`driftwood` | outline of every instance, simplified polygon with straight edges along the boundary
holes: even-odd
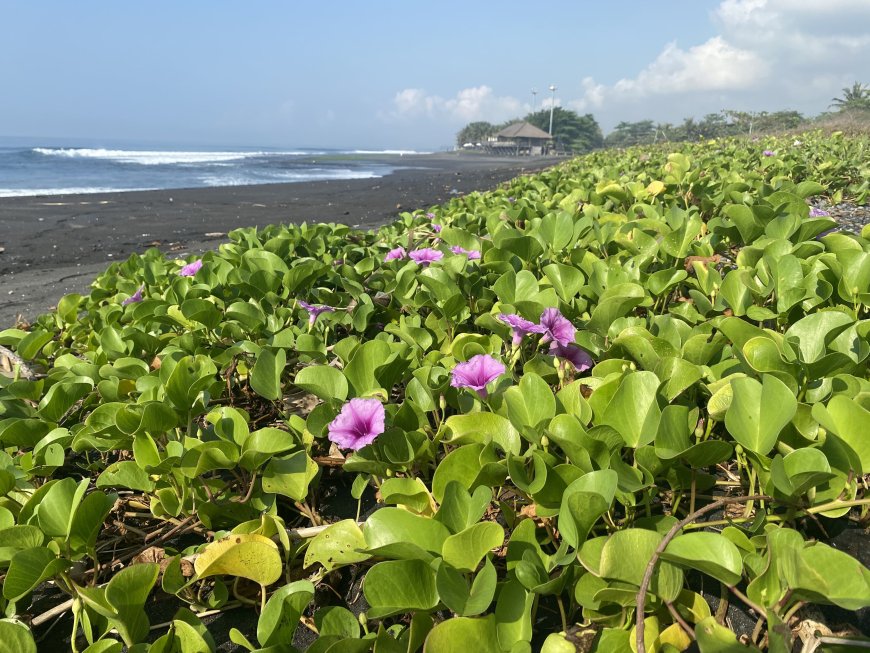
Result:
[[[22,358],[4,346],[0,346],[0,372],[8,376],[14,376],[16,373],[16,368],[19,376],[27,380],[34,380],[42,377],[38,374],[22,359]]]

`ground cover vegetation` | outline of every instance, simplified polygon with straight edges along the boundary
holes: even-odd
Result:
[[[86,296],[68,295],[32,325],[0,331],[11,373],[0,377],[0,563],[2,578],[0,651],[31,652],[65,628],[69,647],[89,652],[207,652],[228,645],[248,650],[364,652],[543,651],[791,651],[796,631],[833,651],[861,633],[838,631],[834,620],[870,605],[870,570],[832,543],[838,533],[865,532],[870,461],[870,320],[870,233],[844,233],[813,201],[865,203],[870,195],[869,139],[807,133],[798,139],[728,140],[596,152],[486,193],[472,193],[369,232],[322,224],[235,230],[227,243],[197,259],[171,260],[155,249],[110,266]],[[216,643],[205,616],[232,610],[255,618]],[[726,624],[737,606],[754,618],[743,644]],[[164,624],[151,623],[161,604],[174,613]]]

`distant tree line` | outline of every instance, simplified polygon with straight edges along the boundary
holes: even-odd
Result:
[[[773,112],[759,112],[728,110],[708,114],[700,120],[691,117],[676,125],[645,120],[634,122],[620,122],[605,138],[593,114],[580,115],[573,111],[558,107],[553,109],[553,129],[554,143],[557,150],[579,153],[602,147],[625,147],[662,141],[687,141],[793,130],[829,118],[833,115],[858,115],[870,120],[870,87],[856,81],[851,87],[844,88],[840,97],[833,99],[829,108],[836,108],[835,112],[826,112],[811,119],[794,110],[784,110]],[[484,143],[507,126],[521,120],[528,122],[545,131],[550,129],[550,109],[543,109],[500,124],[479,121],[468,124],[457,135],[457,145]]]
[[[602,147],[605,141],[602,131],[592,114],[580,115],[573,111],[556,106],[553,111],[553,134],[555,148],[559,151],[568,151],[579,153]],[[474,144],[483,143],[506,127],[518,121],[526,121],[548,133],[550,125],[550,109],[546,109],[527,114],[524,118],[517,118],[498,124],[481,121],[472,122],[457,133],[457,143],[459,148],[468,143]]]

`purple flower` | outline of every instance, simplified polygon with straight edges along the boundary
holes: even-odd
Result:
[[[566,346],[561,345],[557,342],[551,343],[549,354],[564,359],[571,363],[577,372],[584,372],[592,367],[593,361],[589,354],[577,345],[572,343]]]
[[[543,344],[554,341],[561,345],[566,346],[574,341],[575,334],[576,330],[569,320],[563,316],[557,308],[548,308],[542,314],[540,320],[540,326],[544,335],[540,342]]]
[[[143,294],[145,286],[141,285],[138,289],[133,295],[126,299],[122,301],[122,306],[125,306],[143,301]]]
[[[828,217],[830,214],[827,212],[812,205],[809,212],[809,217]]]
[[[309,313],[309,325],[313,325],[320,314],[326,312],[333,312],[336,310],[331,307],[323,305],[316,305],[310,304],[301,300],[297,300],[300,306]]]
[[[442,230],[442,226],[438,224],[434,224],[433,223],[432,228],[435,233],[440,233]]]
[[[188,264],[183,266],[178,273],[181,276],[192,277],[196,275],[198,271],[202,268],[203,264],[201,259]]]
[[[453,246],[450,248],[452,253],[459,255],[466,255],[469,260],[478,260],[481,258],[481,254],[479,250],[468,250],[460,246]]]
[[[520,344],[524,336],[531,333],[542,333],[544,328],[515,314],[502,314],[498,314],[498,319],[513,328],[513,334],[512,345],[516,347]]]
[[[431,220],[436,218],[436,214],[432,212],[427,212],[425,215],[425,217]]]
[[[510,203],[514,203],[516,202],[516,198],[512,196],[511,196],[507,198],[507,201]]]
[[[376,437],[384,432],[385,424],[385,409],[379,400],[373,399],[354,398],[344,405],[340,412],[328,426],[328,439],[343,449],[351,449],[355,451],[372,443]]]
[[[422,266],[427,266],[433,262],[441,260],[443,257],[443,252],[429,248],[423,248],[417,250],[411,251],[408,255],[412,260]]]
[[[478,354],[466,362],[457,364],[452,371],[451,386],[459,388],[463,387],[475,390],[481,398],[487,397],[486,385],[505,373],[506,368],[500,361],[488,355]]]
[[[764,149],[763,154],[765,157],[771,157],[776,155],[776,152],[771,150],[765,150]]]
[[[394,260],[399,260],[405,258],[407,255],[406,250],[400,246],[393,249],[388,252],[384,259],[384,262],[388,262]]]

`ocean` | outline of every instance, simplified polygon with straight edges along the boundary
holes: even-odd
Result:
[[[381,177],[402,166],[399,155],[418,153],[405,150],[272,149],[219,148],[156,149],[152,147],[113,149],[102,147],[50,147],[43,144],[0,146],[0,197],[73,194],[181,188],[194,188]]]

